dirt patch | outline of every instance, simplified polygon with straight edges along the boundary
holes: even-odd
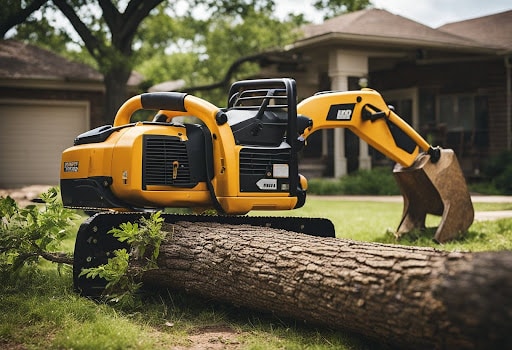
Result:
[[[26,348],[24,345],[20,344],[11,343],[6,341],[0,341],[0,349],[9,350],[25,350]]]
[[[24,207],[28,205],[33,204],[33,200],[39,198],[39,195],[46,192],[46,191],[53,186],[45,185],[32,185],[19,188],[4,189],[0,189],[0,197],[5,197],[9,196],[17,202],[20,207]]]
[[[242,345],[238,338],[240,334],[228,326],[208,326],[206,327],[202,327],[195,330],[188,337],[189,345],[173,347],[172,350],[219,350],[223,349],[234,350],[241,349]]]

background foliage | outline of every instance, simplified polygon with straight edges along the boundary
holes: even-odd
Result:
[[[0,34],[44,47],[68,57],[91,65],[104,74],[106,91],[105,112],[109,119],[127,97],[127,83],[132,71],[140,71],[145,77],[144,89],[156,83],[172,80],[183,79],[188,87],[207,84],[220,81],[233,63],[242,57],[283,46],[300,36],[299,25],[306,23],[299,7],[297,13],[278,17],[275,12],[275,0],[210,0],[206,1],[192,0],[173,1],[167,0],[94,1],[36,0],[19,1],[5,0],[4,9],[0,15]],[[318,0],[314,5],[328,16],[365,8],[372,4],[367,0]],[[249,64],[243,64],[237,74],[248,78],[256,69]],[[217,91],[209,93],[200,93],[202,97],[219,104],[220,98]]]

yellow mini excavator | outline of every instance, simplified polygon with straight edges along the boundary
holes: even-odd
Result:
[[[251,210],[288,210],[302,207],[306,199],[307,181],[298,171],[298,154],[311,134],[323,128],[348,128],[370,145],[397,163],[393,171],[404,198],[403,216],[396,234],[424,228],[427,213],[442,216],[434,239],[444,242],[467,230],[473,221],[473,208],[463,175],[453,151],[431,146],[387,105],[379,93],[370,89],[355,91],[318,93],[297,104],[296,85],[292,78],[238,81],[231,86],[226,107],[220,108],[198,97],[178,92],[145,93],[128,99],[117,112],[113,124],[95,128],[76,137],[73,146],[62,153],[60,186],[64,206],[97,213],[84,222],[78,232],[74,256],[74,286],[84,294],[93,295],[104,288],[103,282],[78,276],[81,269],[106,263],[109,254],[121,244],[106,232],[124,222],[134,221],[152,211],[173,207],[194,209],[196,213],[209,208],[217,210],[218,215],[176,214],[162,214],[166,222],[187,221],[211,221],[229,224],[245,224],[279,228],[318,236],[335,236],[333,224],[328,219],[244,216]],[[154,111],[153,121],[131,122],[132,114],[140,109]]]

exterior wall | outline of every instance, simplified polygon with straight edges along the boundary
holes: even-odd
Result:
[[[398,65],[393,70],[370,72],[370,87],[380,91],[417,87],[421,94],[432,96],[435,105],[440,95],[470,94],[487,101],[485,120],[479,122],[477,133],[478,142],[477,146],[469,144],[470,137],[466,134],[466,143],[459,148],[461,164],[467,174],[477,173],[479,168],[484,164],[486,158],[507,149],[507,106],[506,83],[506,72],[503,60],[486,60],[462,62],[434,62],[430,64],[418,65],[411,63],[405,63]],[[424,124],[429,117],[425,115],[425,110],[420,105],[420,132],[425,134]],[[453,138],[448,146],[454,146]],[[433,112],[438,113],[439,105]]]

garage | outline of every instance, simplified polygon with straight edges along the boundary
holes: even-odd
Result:
[[[60,159],[62,151],[68,147],[72,146],[74,137],[89,129],[89,101],[27,100],[13,99],[5,101],[0,100],[0,188],[16,188],[21,186],[37,184],[50,185],[59,185]]]

